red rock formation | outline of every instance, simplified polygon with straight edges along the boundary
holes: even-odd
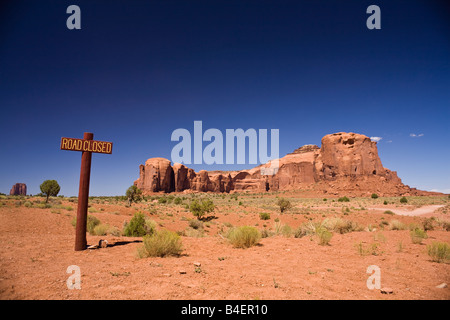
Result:
[[[424,192],[409,187],[403,184],[395,172],[384,168],[378,155],[377,144],[369,138],[360,134],[342,132],[328,135],[322,138],[322,144],[320,148],[314,145],[307,145],[299,148],[279,160],[279,169],[275,175],[261,175],[261,168],[270,166],[267,164],[248,170],[224,172],[225,171],[209,171],[202,170],[197,173],[181,164],[176,164],[172,167],[169,160],[161,158],[153,158],[146,161],[145,165],[140,165],[140,178],[134,182],[144,193],[181,191],[214,192],[246,191],[254,191],[258,192],[276,190],[306,189],[328,194],[369,195],[373,192],[384,195],[420,194]]]
[[[11,190],[10,191],[10,195],[26,195],[27,193],[27,187],[25,183],[15,183],[17,184],[13,185]]]
[[[151,158],[146,161],[145,166],[143,165],[140,166],[140,177],[136,184],[138,188],[146,192],[171,192],[175,191],[174,176],[174,171],[171,165],[170,160],[162,158]]]

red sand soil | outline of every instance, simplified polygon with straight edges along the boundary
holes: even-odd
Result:
[[[143,239],[113,236],[88,236],[88,245],[96,245],[100,239],[106,239],[110,245],[105,248],[74,252],[74,227],[70,224],[77,211],[15,207],[13,201],[8,201],[6,206],[0,207],[0,299],[248,299],[282,299],[286,300],[315,299],[450,299],[450,288],[435,288],[442,283],[450,284],[450,264],[431,262],[425,246],[433,241],[450,241],[449,232],[441,229],[428,232],[428,238],[421,244],[412,244],[408,231],[363,231],[344,234],[334,234],[329,246],[320,246],[314,239],[307,236],[302,238],[275,236],[262,239],[259,245],[246,249],[235,249],[218,232],[219,226],[226,222],[238,225],[272,225],[275,217],[295,228],[307,219],[302,215],[274,215],[269,222],[261,221],[255,210],[240,218],[235,214],[223,215],[219,212],[204,237],[197,238],[182,236],[184,251],[180,257],[149,258],[137,259],[136,252]],[[129,221],[135,209],[117,205],[103,204],[94,206],[105,211],[92,214],[103,222],[121,228],[124,221]],[[190,213],[173,210],[173,216],[163,220],[158,216],[149,216],[172,231],[187,229],[188,223],[183,217],[193,218]],[[367,289],[366,281],[370,275],[366,271],[371,264],[381,268],[381,287],[393,288],[393,294],[383,294],[378,290]],[[388,220],[393,217],[370,210],[370,212],[353,212],[341,218],[354,220],[363,225],[380,222],[381,216]],[[70,275],[66,271],[69,265],[79,265],[81,273],[81,290],[69,290],[66,283]],[[360,242],[367,245],[378,243],[379,250],[377,255],[359,255],[355,245]],[[403,223],[420,222],[421,217],[394,216]],[[374,236],[381,233],[385,241],[375,240]],[[193,263],[201,263],[199,269]],[[64,201],[65,205],[75,205]],[[399,252],[400,241],[403,247]]]

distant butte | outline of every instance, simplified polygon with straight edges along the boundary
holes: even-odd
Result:
[[[140,165],[139,178],[133,183],[146,194],[161,192],[241,192],[246,191],[257,192],[291,190],[309,190],[318,194],[364,196],[376,193],[380,196],[421,195],[429,195],[429,192],[421,191],[403,184],[401,180],[394,171],[384,168],[378,155],[377,144],[368,137],[361,134],[340,132],[324,136],[321,141],[321,147],[314,145],[306,145],[279,159],[279,171],[274,175],[261,175],[261,167],[269,167],[268,163],[248,170],[234,171],[210,171],[202,170],[198,173],[182,164],[176,163],[172,166],[170,160],[162,158],[152,158],[147,160],[144,165]]]
[[[13,185],[10,191],[10,195],[26,195],[27,193],[27,187],[25,183],[17,183]]]

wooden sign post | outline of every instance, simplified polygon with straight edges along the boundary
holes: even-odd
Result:
[[[87,247],[86,233],[87,223],[87,216],[89,193],[89,189],[91,165],[92,152],[110,154],[112,153],[112,142],[96,141],[93,140],[93,133],[89,133],[85,132],[83,139],[67,138],[61,138],[61,143],[60,150],[81,151],[82,153],[78,201],[75,245],[75,251],[85,250]]]

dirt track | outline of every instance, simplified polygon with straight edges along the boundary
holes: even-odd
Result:
[[[432,215],[436,210],[440,208],[445,207],[445,205],[429,205],[427,206],[423,206],[419,208],[411,209],[413,210],[401,209],[394,208],[388,209],[398,215],[411,216],[417,216]],[[381,210],[384,208],[378,207],[372,207],[371,210]]]

